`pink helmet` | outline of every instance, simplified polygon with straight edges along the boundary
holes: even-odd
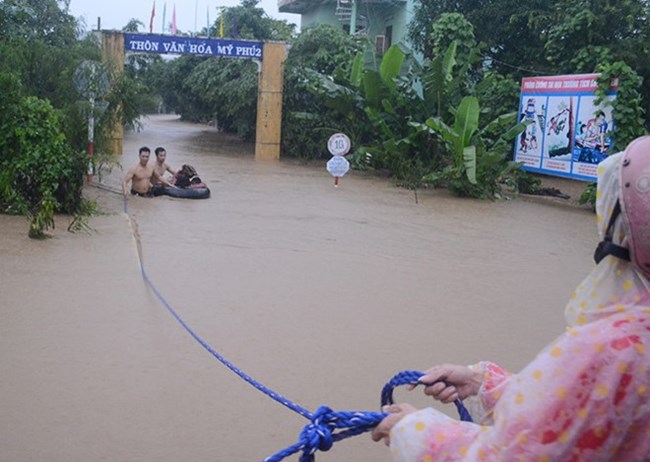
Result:
[[[625,233],[627,237],[631,263],[650,280],[650,136],[643,136],[630,143],[624,153],[620,173],[620,189],[619,196]]]

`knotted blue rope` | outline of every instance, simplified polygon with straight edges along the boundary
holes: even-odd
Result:
[[[334,442],[372,430],[389,414],[381,412],[335,412],[327,407],[320,407],[310,418],[310,424],[306,425],[301,432],[297,443],[265,459],[264,462],[278,462],[287,457],[302,450],[303,454],[300,458],[300,462],[314,462],[316,450],[326,451],[330,449]],[[418,371],[406,370],[395,375],[383,388],[381,392],[381,406],[393,404],[393,392],[396,387],[402,385],[424,385],[418,380],[426,374]],[[471,416],[459,399],[455,403],[462,421],[472,422]],[[346,429],[337,433],[341,429]]]
[[[388,414],[380,412],[360,412],[342,411],[336,412],[325,406],[321,406],[310,418],[310,423],[303,428],[296,443],[265,459],[264,462],[277,462],[302,450],[299,462],[314,462],[316,450],[327,451],[332,447],[333,443],[371,430],[379,424]]]
[[[325,406],[321,406],[313,413],[270,389],[243,372],[214,349],[192,329],[178,314],[153,284],[145,270],[142,258],[139,253],[139,262],[142,276],[145,282],[168,311],[199,344],[224,365],[252,386],[283,405],[311,421],[302,430],[296,443],[265,459],[264,462],[278,462],[287,457],[301,451],[300,462],[314,462],[316,451],[328,451],[336,442],[371,430],[390,414],[381,412],[343,411],[336,412]],[[417,371],[402,371],[393,377],[383,388],[381,394],[381,405],[392,404],[394,388],[401,385],[412,384],[417,385],[422,383],[418,380],[425,374]],[[459,399],[455,401],[462,420],[472,422],[471,418]],[[128,215],[127,200],[125,195],[123,201],[124,212]]]

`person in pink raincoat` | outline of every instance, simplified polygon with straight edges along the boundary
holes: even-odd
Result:
[[[373,441],[387,440],[395,462],[470,461],[590,461],[650,461],[650,137],[641,137],[629,145],[625,152],[610,156],[598,166],[597,223],[601,241],[595,256],[598,263],[571,296],[565,311],[568,328],[519,373],[511,374],[492,362],[484,361],[471,366],[443,365],[432,367],[420,381],[425,384],[424,393],[447,404],[458,398],[465,401],[475,422],[459,422],[432,408],[418,410],[407,404],[388,405],[384,410],[389,414],[372,433]]]

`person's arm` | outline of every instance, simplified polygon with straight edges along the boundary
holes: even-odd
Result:
[[[419,381],[425,385],[424,393],[443,403],[451,403],[458,399],[467,400],[466,405],[470,410],[475,422],[482,423],[490,423],[492,410],[506,387],[511,374],[497,364],[485,361],[469,366],[446,364],[432,366]]]
[[[397,405],[398,417],[388,416],[373,433],[373,439],[381,439],[381,435],[390,435],[391,450],[396,462],[410,462],[430,459],[438,461],[481,460],[528,460],[532,454],[540,460],[608,460],[634,436],[648,442],[641,450],[650,449],[645,428],[637,428],[633,416],[639,416],[639,409],[649,405],[645,391],[650,377],[650,370],[645,366],[646,357],[639,352],[644,350],[641,338],[644,334],[627,334],[612,321],[603,320],[599,325],[589,325],[569,331],[545,349],[521,372],[510,377],[494,408],[494,424],[489,426],[457,421],[432,408],[412,412]]]
[[[434,366],[427,370],[424,375],[420,378],[419,382],[425,385],[424,393],[444,403],[450,403],[457,399],[463,400],[471,396],[477,395],[483,381],[483,372],[477,368],[459,365],[447,364],[443,364]]]
[[[457,399],[468,401],[473,422],[484,423],[491,414],[492,409],[505,388],[511,374],[499,366],[490,362],[484,361],[474,365],[467,366],[448,364],[436,365],[427,370],[419,380],[424,386],[424,393],[445,404],[453,403]],[[391,414],[373,432],[372,438],[376,441],[387,438],[392,427],[399,422],[402,418],[417,410],[407,403],[403,403],[385,407],[384,411]],[[415,384],[409,388],[415,390]]]
[[[126,195],[128,191],[128,184],[132,179],[134,175],[134,170],[133,168],[129,168],[124,178],[122,186],[123,194]]]
[[[177,175],[176,174],[176,170],[173,169],[169,164],[165,164],[166,170],[168,172],[173,176]]]
[[[159,174],[154,170],[152,174],[152,177],[158,181],[166,186],[174,187],[176,187],[161,175]]]

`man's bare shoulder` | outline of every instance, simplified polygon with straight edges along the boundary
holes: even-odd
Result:
[[[138,165],[137,164],[132,166],[127,169],[126,174],[127,176],[130,175],[134,174]]]

